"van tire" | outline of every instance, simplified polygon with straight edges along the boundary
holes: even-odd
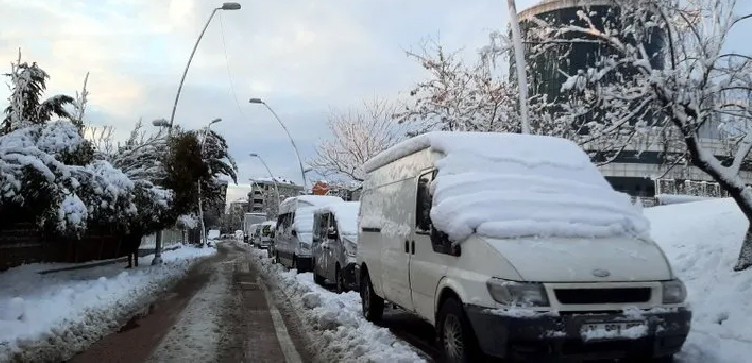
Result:
[[[361,279],[360,292],[362,303],[362,309],[363,315],[369,322],[378,323],[382,317],[384,309],[384,300],[375,293],[367,271],[366,269]]]
[[[439,313],[437,330],[439,337],[440,349],[442,352],[444,362],[461,363],[474,361],[478,357],[480,352],[475,334],[459,300],[454,297],[449,297],[444,302]]]
[[[326,279],[323,277],[317,274],[316,269],[316,261],[314,258],[312,261],[312,266],[313,266],[312,270],[313,274],[313,278],[314,282],[318,285],[323,286]]]
[[[335,268],[335,286],[336,292],[340,294],[346,292],[346,289],[344,281],[344,277],[341,272],[339,265],[338,264]]]

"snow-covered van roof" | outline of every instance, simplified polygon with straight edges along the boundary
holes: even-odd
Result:
[[[452,240],[461,241],[473,233],[494,238],[511,238],[532,236],[547,237],[605,237],[617,235],[636,235],[647,238],[649,223],[639,208],[632,205],[630,196],[615,191],[580,147],[569,140],[543,136],[485,132],[445,132],[428,133],[405,141],[381,153],[366,163],[363,169],[368,173],[401,158],[427,148],[438,155],[435,164],[437,175],[431,186],[433,193],[431,220],[436,228],[449,234]]]
[[[345,201],[341,197],[333,196],[307,195],[301,195],[287,198],[280,203],[279,214],[288,213],[292,212],[301,207],[322,207],[334,203],[340,203]]]
[[[360,206],[360,202],[356,201],[348,201],[346,202],[333,204],[320,208],[315,211],[318,213],[326,213],[331,212],[334,216],[341,233],[353,235],[358,233],[358,215]]]

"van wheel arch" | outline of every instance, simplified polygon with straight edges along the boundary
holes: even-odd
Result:
[[[437,301],[435,308],[434,315],[435,329],[439,330],[438,329],[438,325],[439,314],[444,303],[447,299],[451,298],[455,299],[462,304],[462,300],[458,294],[449,287],[442,288],[442,290]]]

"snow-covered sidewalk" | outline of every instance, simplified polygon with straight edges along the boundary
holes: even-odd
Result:
[[[693,314],[691,330],[682,352],[677,355],[678,361],[689,363],[708,363],[749,362],[752,358],[752,270],[732,272],[748,223],[732,199],[715,199],[684,204],[644,209],[651,223],[652,236],[664,250],[676,274],[685,282],[688,292],[688,298]]]
[[[185,246],[163,254],[164,265],[150,266],[151,255],[140,259],[142,265],[137,268],[125,269],[122,263],[41,275],[41,271],[70,266],[74,264],[31,264],[14,268],[0,275],[0,362],[9,361],[12,357],[25,361],[57,361],[66,359],[95,342],[103,336],[119,328],[126,318],[155,298],[157,294],[185,274],[190,266],[196,259],[214,254],[216,249]]]
[[[314,346],[312,350],[316,352],[316,361],[359,362],[424,362],[411,346],[401,341],[386,328],[379,327],[362,318],[360,295],[355,292],[337,294],[329,291],[314,283],[312,273],[297,274],[295,270],[288,272],[279,264],[273,264],[264,251],[254,250],[254,254],[259,258],[262,273],[284,293],[300,316],[307,323],[306,330]]]

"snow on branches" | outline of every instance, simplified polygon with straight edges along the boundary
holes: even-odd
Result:
[[[77,234],[84,230],[89,222],[116,223],[136,212],[131,196],[134,185],[125,175],[105,161],[90,161],[80,165],[69,165],[60,160],[68,151],[82,148],[87,142],[79,137],[75,126],[69,122],[60,121],[39,125],[29,126],[18,129],[0,137],[0,183],[1,187],[0,208],[4,217],[3,223],[12,223],[16,218],[31,217],[41,226],[65,234]]]
[[[319,142],[316,147],[316,156],[307,163],[323,176],[338,175],[361,182],[365,176],[362,167],[366,161],[400,141],[403,134],[400,127],[392,118],[397,109],[385,100],[374,99],[373,101],[364,102],[362,109],[351,109],[344,112],[335,110],[331,111],[328,118],[328,126],[334,139]]]
[[[530,31],[535,52],[544,52],[575,39],[597,43],[601,52],[595,63],[574,74],[569,74],[562,90],[570,94],[568,113],[577,115],[599,109],[586,128],[594,127],[601,132],[619,131],[617,140],[625,145],[646,130],[662,132],[667,131],[678,133],[689,161],[717,181],[735,200],[748,219],[752,222],[752,192],[740,175],[741,166],[749,161],[749,153],[752,148],[752,68],[752,54],[729,51],[728,39],[737,25],[752,18],[752,14],[736,14],[736,0],[711,0],[697,1],[675,0],[656,1],[648,0],[615,0],[607,15],[587,8],[578,12],[578,20],[564,24],[552,24],[543,19],[532,19],[536,24]],[[721,124],[723,137],[732,144],[731,158],[723,158],[700,137],[700,128]],[[752,267],[752,228],[743,243],[736,270]]]

